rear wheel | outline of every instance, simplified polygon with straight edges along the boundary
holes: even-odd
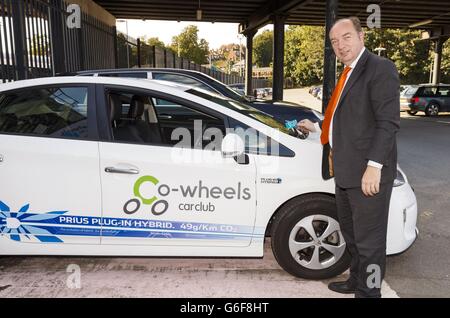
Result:
[[[416,115],[418,111],[407,110],[407,112],[408,114],[414,116],[412,115]]]
[[[337,220],[336,204],[333,197],[318,194],[295,198],[284,205],[274,219],[272,227],[272,250],[277,261],[284,270],[297,277],[309,279],[327,279],[343,273],[350,265],[350,257]]]
[[[425,112],[425,114],[428,116],[437,116],[439,112],[439,105],[435,103],[431,103],[426,107]]]

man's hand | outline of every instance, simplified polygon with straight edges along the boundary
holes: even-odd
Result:
[[[316,132],[316,130],[314,124],[314,123],[307,119],[302,119],[297,125],[297,129],[298,129],[304,132]]]
[[[362,179],[362,192],[367,196],[373,196],[379,192],[380,188],[381,173],[381,169],[375,167],[369,166],[368,165]]]

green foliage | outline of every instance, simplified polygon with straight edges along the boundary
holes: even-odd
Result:
[[[323,80],[323,61],[324,39],[324,27],[302,26],[289,26],[285,34],[285,64],[284,69],[285,77],[293,80],[295,86],[305,86],[315,84]]]
[[[254,38],[253,43],[253,62],[259,67],[268,67],[273,60],[273,31],[265,30],[259,35]]]
[[[152,37],[146,40],[146,44],[150,46],[154,46],[162,48],[166,48],[164,42],[163,42],[157,37]]]
[[[386,49],[380,54],[390,59],[396,64],[402,84],[415,84],[428,82],[433,60],[433,48],[428,41],[421,40],[421,31],[404,29],[372,29],[365,31],[365,44],[367,49],[377,54],[376,48],[381,47]],[[307,26],[289,26],[285,36],[285,77],[293,80],[295,86],[306,86],[323,82],[324,27]],[[450,40],[444,43],[441,70],[441,82],[450,83]]]
[[[428,82],[430,67],[432,60],[429,56],[429,42],[421,40],[421,30],[393,29],[373,29],[365,31],[365,42],[366,48],[375,53],[375,49],[379,47],[386,48],[381,54],[394,62],[398,70],[400,78],[402,84],[415,84]]]
[[[208,42],[204,39],[198,39],[198,27],[193,25],[189,25],[178,35],[173,37],[170,47],[175,53],[184,58],[190,59],[192,61],[198,64],[206,64],[208,60],[209,48]]]

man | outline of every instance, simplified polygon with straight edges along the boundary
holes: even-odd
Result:
[[[364,46],[364,35],[358,18],[352,17],[336,21],[329,34],[336,57],[346,66],[334,90],[323,121],[315,124],[308,120],[301,121],[298,125],[299,129],[314,132],[321,132],[321,141],[324,146],[323,172],[324,178],[335,176],[337,212],[342,232],[352,258],[349,279],[344,282],[334,282],[329,284],[329,289],[342,293],[355,293],[355,297],[381,297],[381,284],[385,271],[387,225],[389,205],[394,180],[396,176],[397,155],[396,134],[399,128],[399,79],[395,64],[370,52]]]

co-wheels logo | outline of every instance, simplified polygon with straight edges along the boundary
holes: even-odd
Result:
[[[124,204],[123,211],[127,214],[135,214],[141,207],[141,205],[150,206],[152,214],[158,216],[164,214],[169,208],[169,197],[175,193],[181,196],[183,202],[176,202],[179,210],[186,212],[213,212],[217,209],[214,203],[217,200],[251,200],[251,189],[243,186],[239,181],[236,186],[223,188],[218,186],[208,186],[200,179],[196,185],[183,185],[171,186],[167,184],[162,184],[155,176],[143,176],[136,180],[133,189],[133,193],[135,197],[129,200]],[[152,196],[147,194],[149,187],[154,188]]]
[[[141,186],[146,183],[150,183],[154,185],[158,185],[159,181],[158,179],[152,176],[143,176],[138,179],[135,183],[133,188],[133,192],[136,197],[131,199],[124,204],[123,211],[127,214],[133,214],[138,211],[141,206],[141,204],[151,206],[151,210],[152,214],[156,215],[160,215],[166,212],[169,206],[168,202],[165,200],[160,200],[155,196],[148,198],[144,197],[141,192]],[[161,193],[160,188],[164,185],[158,186],[158,192]]]

